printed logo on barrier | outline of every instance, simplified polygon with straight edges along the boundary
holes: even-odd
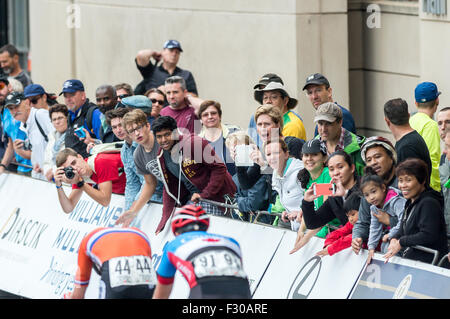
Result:
[[[322,261],[320,256],[314,256],[309,260],[305,263],[297,275],[289,290],[287,297],[289,299],[307,299],[314,287],[316,283],[320,273]]]
[[[20,208],[15,208],[11,213],[6,222],[0,229],[0,240],[4,240],[12,243],[18,245],[20,245],[35,249],[38,245],[41,237],[49,225],[43,223],[38,220],[30,218],[26,216],[21,215]]]
[[[408,274],[401,282],[397,288],[393,296],[393,299],[404,299],[406,296],[408,292],[411,285],[412,279],[412,275],[410,274]]]

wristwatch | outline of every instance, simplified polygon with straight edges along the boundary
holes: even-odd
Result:
[[[83,180],[79,181],[76,185],[78,188],[80,188],[84,186],[85,182],[86,181]]]

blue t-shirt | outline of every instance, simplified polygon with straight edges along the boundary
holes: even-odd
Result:
[[[26,141],[28,137],[25,131],[20,129],[21,122],[14,119],[9,110],[10,109],[4,108],[3,115],[2,113],[1,119],[3,127],[3,133],[12,139],[13,143],[17,139]],[[15,155],[16,162],[24,165],[31,166],[31,160],[23,158],[16,153],[14,153]],[[31,168],[25,167],[19,165],[17,169],[18,172],[28,172],[32,170]]]

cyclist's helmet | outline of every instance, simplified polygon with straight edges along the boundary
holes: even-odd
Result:
[[[189,231],[206,231],[209,226],[209,217],[201,206],[191,204],[184,206],[179,210],[174,213],[171,224],[173,233],[181,233]]]

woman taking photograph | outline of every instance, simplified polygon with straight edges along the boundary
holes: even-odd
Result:
[[[305,191],[302,203],[303,218],[305,222],[309,235],[307,236],[299,236],[290,254],[294,253],[306,245],[310,238],[319,232],[322,227],[337,218],[340,224],[344,225],[348,222],[348,218],[343,208],[344,200],[354,192],[359,193],[359,185],[355,171],[355,167],[350,156],[342,150],[338,150],[330,155],[327,161],[331,183],[335,184],[335,193],[329,196],[327,200],[315,211],[314,206],[314,202],[319,196],[314,195],[314,185],[317,183],[312,183],[309,189]]]
[[[443,198],[441,194],[430,187],[428,169],[424,161],[415,158],[411,158],[400,163],[396,169],[396,173],[398,180],[398,186],[407,202],[406,202],[403,216],[400,222],[400,228],[396,235],[389,242],[388,252],[384,256],[387,262],[393,256],[399,253],[405,258],[431,263],[434,255],[411,247],[418,245],[439,251],[439,258],[448,253],[446,234],[446,228],[443,211]]]

